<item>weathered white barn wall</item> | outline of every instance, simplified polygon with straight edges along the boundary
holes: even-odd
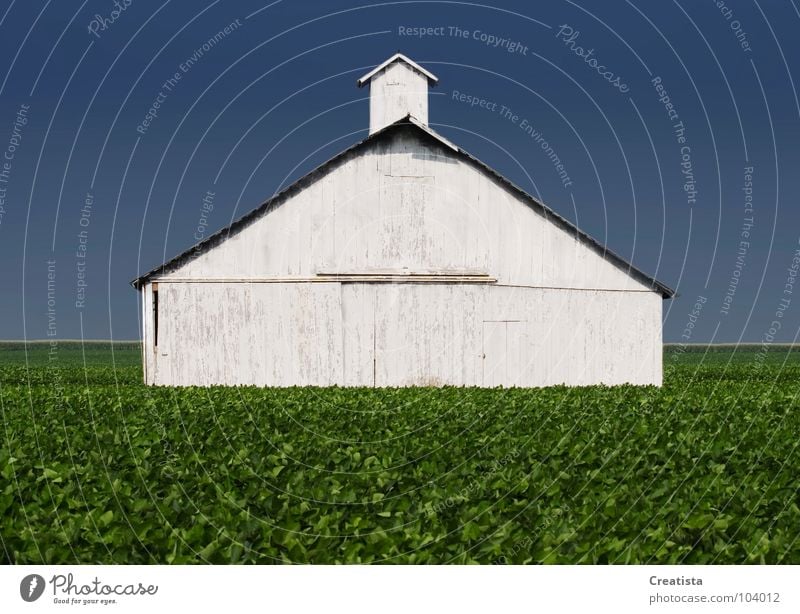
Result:
[[[239,283],[160,282],[159,348],[151,348],[146,370],[149,383],[173,385],[248,384],[275,386],[309,385],[382,386],[433,385],[482,386],[523,386],[609,384],[661,384],[661,297],[654,292],[505,287],[479,284]]]
[[[507,186],[414,128],[377,140],[365,153],[349,157],[281,204],[213,248],[152,280],[159,283],[159,344],[153,348],[152,286],[143,287],[146,379],[149,383],[175,385],[208,384],[394,386],[427,384],[533,386],[557,384],[661,384],[661,296],[529,206]],[[358,274],[388,271],[441,273],[469,271],[497,278],[496,284],[440,283],[341,283],[319,279],[323,274]]]
[[[161,278],[234,279],[291,276],[310,277],[322,272],[358,272],[393,269],[445,271],[457,269],[483,271],[497,278],[499,285],[561,288],[621,290],[652,290],[523,202],[515,192],[481,169],[456,157],[454,151],[423,136],[418,129],[409,129],[375,141],[363,154],[350,156],[307,187],[242,230]]]

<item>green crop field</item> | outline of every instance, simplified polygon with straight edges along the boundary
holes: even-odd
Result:
[[[800,410],[800,353],[796,349],[668,348],[665,352],[665,386],[526,389],[150,388],[142,385],[138,344],[61,344],[51,352],[48,344],[0,344],[0,408],[3,428],[0,437],[0,559],[8,563],[442,563],[800,563]]]

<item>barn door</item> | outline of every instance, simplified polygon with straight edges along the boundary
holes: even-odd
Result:
[[[507,387],[522,385],[522,377],[524,369],[522,350],[525,330],[524,321],[483,321],[483,385],[488,387],[503,386]]]

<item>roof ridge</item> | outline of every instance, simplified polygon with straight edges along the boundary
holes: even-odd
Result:
[[[399,51],[357,80],[358,87],[362,87],[368,83],[372,78],[376,74],[395,61],[402,61],[425,76],[435,86],[438,82],[438,78],[433,74],[400,52]]]

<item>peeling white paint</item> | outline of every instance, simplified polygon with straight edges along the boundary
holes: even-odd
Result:
[[[307,385],[378,386],[441,385],[472,386],[521,386],[661,383],[661,298],[657,293],[559,290],[467,284],[292,283],[288,284],[208,283],[159,283],[160,300],[159,347],[147,353],[147,383],[177,385],[256,385],[279,386]]]

